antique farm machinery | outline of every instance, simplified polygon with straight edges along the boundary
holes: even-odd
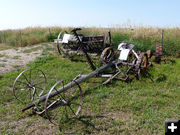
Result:
[[[138,80],[141,72],[151,65],[149,58],[153,55],[151,55],[150,51],[144,52],[140,52],[136,53],[133,49],[134,45],[132,44],[122,43],[118,45],[117,51],[115,51],[110,47],[106,47],[103,51],[100,57],[100,62],[101,66],[98,68],[95,66],[91,58],[88,54],[87,47],[86,45],[90,45],[86,42],[83,42],[82,37],[77,34],[77,31],[81,29],[77,28],[72,31],[74,34],[74,39],[78,44],[77,48],[83,52],[92,70],[92,72],[86,75],[77,75],[74,79],[70,80],[61,80],[54,84],[48,92],[45,91],[47,81],[44,72],[38,69],[31,69],[25,70],[19,74],[14,82],[13,87],[13,93],[16,98],[21,102],[25,104],[25,106],[21,111],[25,111],[31,108],[38,114],[45,114],[50,121],[55,124],[59,122],[65,118],[72,118],[76,117],[79,113],[81,109],[83,101],[83,93],[80,84],[81,83],[93,77],[104,77],[108,79],[102,83],[106,84],[114,79],[123,80],[127,80],[129,77],[129,73],[132,72]],[[107,69],[111,69],[112,72],[106,72]]]
[[[82,29],[80,28],[76,28],[72,30],[71,33],[69,33],[66,31],[63,32],[63,31],[60,32],[56,41],[57,43],[57,47],[59,54],[60,54],[64,57],[68,57],[72,60],[73,60],[72,56],[73,54],[77,55],[81,55],[82,53],[78,50],[82,50],[81,49],[78,45],[79,39],[83,45],[84,43],[85,45],[83,49],[88,53],[94,55],[100,54],[103,50],[105,48],[110,46],[111,44],[111,35],[110,31],[106,32],[104,35],[90,36],[85,36],[82,34],[80,34],[76,32]],[[77,41],[77,37],[78,35],[78,39]]]

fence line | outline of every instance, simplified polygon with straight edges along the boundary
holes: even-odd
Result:
[[[19,35],[20,33],[20,41],[21,47],[23,47],[22,40],[22,34],[21,29]]]
[[[0,43],[2,43],[2,32],[0,32]]]

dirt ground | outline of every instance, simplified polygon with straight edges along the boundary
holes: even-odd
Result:
[[[35,60],[35,58],[36,58],[42,55],[42,54],[45,49],[54,48],[55,46],[55,44],[51,44],[46,43],[48,44],[40,44],[32,46],[24,47],[15,48],[11,49],[4,50],[0,50],[0,74],[6,73],[12,71],[17,70],[17,69],[25,67],[28,63]]]

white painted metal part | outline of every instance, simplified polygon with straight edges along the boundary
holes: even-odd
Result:
[[[64,34],[62,41],[62,43],[68,43],[69,40],[71,36],[70,34]]]
[[[122,46],[127,44],[126,43],[121,43],[118,45],[118,49],[116,49],[121,51],[123,48]]]
[[[131,49],[122,49],[120,53],[119,58],[121,60],[127,60],[130,50]]]
[[[133,54],[134,52],[135,57],[138,59],[139,59],[138,55],[136,53],[133,49],[134,45],[133,44],[121,43],[117,46],[119,47],[116,49],[120,51],[119,58],[117,59],[123,60],[127,60],[129,54],[131,50]]]
[[[120,52],[119,58],[117,59],[122,60],[127,60],[128,54],[129,56],[130,49],[125,49],[127,48],[123,47],[127,45],[127,43],[120,43],[118,46],[117,50],[121,51]]]
[[[139,60],[139,56],[137,54],[133,49],[132,51],[137,59]]]

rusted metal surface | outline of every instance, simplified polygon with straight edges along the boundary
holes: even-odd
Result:
[[[149,60],[152,56],[151,50],[147,50],[146,53],[148,57]]]
[[[134,45],[130,44],[122,43],[118,46],[119,54],[120,52],[118,59],[120,60],[115,63],[116,72],[107,80],[102,84],[106,84],[109,83],[111,80],[116,79],[123,80],[127,80],[129,77],[129,75],[128,75],[131,70],[134,70],[135,72],[135,76],[138,80],[139,78],[141,69],[145,69],[150,65],[148,59],[148,54],[146,53],[141,52],[137,53],[133,50]],[[128,67],[124,70],[123,71],[122,67],[126,67],[124,66]],[[106,50],[105,51],[106,53]]]
[[[155,62],[160,63],[162,55],[162,45],[161,44],[157,44],[156,47],[156,51],[154,55],[155,55]]]
[[[164,30],[162,30],[162,34],[161,45],[160,43],[156,44],[156,49],[154,54],[155,58],[155,62],[160,63],[162,58],[163,51],[164,37]]]
[[[108,62],[115,60],[115,54],[113,48],[109,47],[108,47],[104,49],[100,57],[100,64],[106,63],[110,63]]]
[[[149,66],[147,65],[151,65],[149,64],[148,55],[145,53],[141,53],[139,56],[139,58],[135,67],[136,76],[135,76],[138,81],[140,79],[140,75],[141,71],[147,68]]]

